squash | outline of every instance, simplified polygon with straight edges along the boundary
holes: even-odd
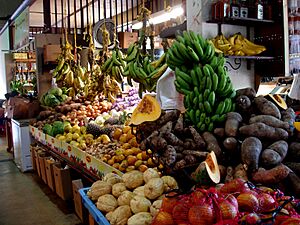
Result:
[[[119,206],[126,205],[130,205],[130,201],[132,200],[135,195],[135,194],[129,191],[124,191],[124,193],[123,191],[119,197],[118,196],[117,202]]]
[[[131,211],[135,214],[139,212],[148,212],[151,205],[151,201],[144,197],[142,196],[137,196],[139,195],[136,196],[130,201],[130,205]]]
[[[150,207],[150,212],[153,217],[155,217],[159,211],[162,205],[162,200],[158,200],[154,201],[152,205]]]
[[[128,172],[124,174],[123,173],[122,179],[128,189],[135,189],[135,188],[143,185],[144,181],[143,177],[143,173],[139,171],[135,170]]]
[[[153,97],[151,96],[152,95],[146,94],[134,110],[132,114],[130,124],[137,125],[147,121],[153,121],[157,120],[160,116],[161,114],[161,110],[159,102]]]
[[[162,179],[160,178],[153,178],[149,180],[147,184],[145,184],[144,189],[144,194],[148,199],[153,200],[157,198],[163,194],[164,190],[164,183]]]
[[[124,206],[120,206],[114,210],[111,217],[110,222],[111,225],[126,225],[127,223],[127,221],[132,215],[130,207],[127,205],[122,205]]]
[[[146,212],[142,212],[138,213],[132,216],[128,219],[128,225],[150,225],[152,221],[152,217],[150,213]]]
[[[146,170],[143,174],[143,177],[146,184],[150,179],[155,178],[160,178],[160,177],[157,171],[152,168],[150,168]]]
[[[219,183],[220,181],[220,172],[218,163],[216,157],[215,153],[212,150],[208,155],[204,163],[209,176],[214,183]]]
[[[111,185],[113,185],[117,183],[119,183],[123,180],[122,179],[118,174],[113,173],[109,173],[105,175],[103,179],[103,181],[105,181]]]
[[[114,184],[112,187],[112,195],[116,197],[117,199],[122,193],[123,192],[127,190],[125,184],[123,183],[116,183],[118,184]]]
[[[286,103],[285,101],[280,95],[276,94],[268,94],[267,97],[274,103],[281,108],[285,110],[288,108]]]
[[[96,201],[99,197],[106,194],[110,194],[112,189],[112,187],[108,182],[104,181],[97,181],[93,183],[90,189],[87,194],[89,198],[91,198],[92,201]]]
[[[99,197],[97,202],[96,205],[99,210],[107,213],[112,211],[116,209],[118,205],[117,201],[114,196],[109,194],[105,194],[105,195]]]
[[[294,126],[296,130],[300,132],[300,122],[294,122]]]
[[[137,187],[137,188],[133,190],[133,193],[136,195],[143,196],[144,197],[145,196],[144,191],[144,186],[139,186],[141,187]]]

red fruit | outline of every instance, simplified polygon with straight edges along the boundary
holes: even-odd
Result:
[[[219,204],[220,209],[222,217],[222,219],[226,220],[227,219],[233,219],[237,216],[238,210],[238,208],[232,205],[229,201],[225,200]]]
[[[151,224],[154,225],[175,225],[175,224],[171,215],[171,214],[168,213],[163,211],[160,211],[156,216],[153,223]]]
[[[211,206],[205,203],[201,205],[192,206],[194,207],[190,208],[188,215],[189,221],[191,224],[192,225],[210,225],[214,224],[215,216],[213,210]]]
[[[273,209],[274,209],[275,203],[275,202],[274,198],[270,195],[266,193],[261,193],[261,195],[260,193],[258,197],[259,205],[259,210],[262,212],[267,212]]]
[[[200,191],[195,191],[192,195],[192,199],[193,203],[197,204],[200,205],[198,204],[203,204],[205,200],[205,195]]]
[[[246,220],[246,224],[249,225],[255,225],[260,223],[260,217],[255,213],[251,213],[247,215],[245,219]]]
[[[241,193],[237,198],[239,209],[240,212],[254,212],[258,209],[259,203],[257,198],[254,194],[250,193]]]
[[[245,190],[249,190],[248,189],[247,185],[246,185],[244,180],[240,178],[236,179],[235,179],[225,184],[220,188],[220,192],[223,193],[233,193],[237,192],[241,193],[247,191]]]
[[[163,199],[162,205],[161,207],[163,210],[164,211],[169,213],[172,214],[174,206],[175,206],[177,202],[177,198],[175,197],[166,197],[164,198]],[[172,196],[173,194],[174,193],[169,193],[168,196]],[[174,195],[176,194],[175,192]]]
[[[234,207],[238,209],[238,204],[237,200],[233,195],[229,194],[224,198],[227,200],[227,201],[231,203]]]
[[[176,205],[173,209],[172,215],[173,219],[176,223],[177,224],[184,224],[187,220],[188,222],[188,217],[189,209],[188,207],[182,204],[177,204],[179,205]]]
[[[299,225],[300,223],[300,219],[298,218],[290,218],[288,219],[279,225]]]

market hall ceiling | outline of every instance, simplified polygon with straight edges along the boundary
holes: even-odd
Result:
[[[16,10],[23,1],[21,0],[10,0],[8,4],[8,0],[0,0],[0,6],[1,4],[0,11],[0,31],[4,25],[10,17]]]

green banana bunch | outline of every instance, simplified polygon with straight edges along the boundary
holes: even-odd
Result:
[[[117,82],[122,83],[123,81],[123,75],[124,69],[126,66],[126,61],[124,60],[124,56],[121,50],[117,48],[114,51],[113,49],[112,55],[111,57],[107,59],[101,67],[102,72],[105,73],[109,74],[116,79]]]
[[[176,90],[184,95],[184,103],[186,110],[186,117],[200,132],[213,130],[217,124],[224,122],[227,113],[234,110],[235,106],[232,100],[236,94],[231,81],[224,67],[225,59],[223,56],[215,54],[213,46],[207,41],[200,36],[191,31],[185,31],[182,36],[177,36],[176,40],[167,52],[167,63],[169,67],[175,71],[175,76],[176,78],[174,82]]]
[[[127,56],[125,59],[127,62],[123,75],[126,76],[128,84],[133,87],[132,81],[139,83],[139,93],[141,97],[143,91],[148,91],[150,92],[155,91],[157,82],[158,80],[166,70],[168,66],[165,62],[166,60],[166,54],[164,53],[158,60],[151,62],[150,57],[146,55],[145,57],[141,54],[137,44],[134,43],[129,46]]]

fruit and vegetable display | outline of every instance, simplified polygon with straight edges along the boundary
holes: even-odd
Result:
[[[213,45],[217,53],[222,53],[226,55],[235,56],[253,56],[258,55],[267,50],[265,46],[255,44],[246,38],[240,33],[237,33],[227,38],[222,34],[217,35],[216,37],[211,40],[211,42]]]
[[[217,125],[225,120],[226,114],[231,111],[234,111],[235,105],[232,100],[235,96],[235,91],[233,88],[232,83],[224,67],[225,60],[223,56],[216,56],[214,48],[208,41],[203,39],[202,36],[198,35],[191,31],[184,31],[182,36],[178,35],[176,40],[168,51],[167,56],[167,62],[169,67],[175,71],[176,80],[175,81],[176,90],[184,95],[184,105],[186,109],[185,115],[192,123],[197,130],[202,132],[207,131],[212,132]]]
[[[155,217],[161,207],[163,198],[165,193],[178,187],[175,179],[170,176],[162,176],[154,169],[150,168],[143,172],[135,170],[130,171],[123,174],[122,177],[112,173],[108,174],[101,180],[94,182],[87,194],[90,199],[95,203],[97,207],[105,216],[111,225],[136,225],[151,224],[153,217]]]
[[[214,187],[206,188],[194,188],[193,191],[187,194],[181,194],[177,192],[170,192],[162,201],[161,207],[151,224],[156,225],[164,224],[173,225],[185,224],[194,225],[206,225],[245,224],[249,225],[262,224],[300,224],[299,201],[289,196],[285,196],[282,192],[263,186],[256,187],[252,183],[239,179],[235,179],[225,184],[221,184]]]

